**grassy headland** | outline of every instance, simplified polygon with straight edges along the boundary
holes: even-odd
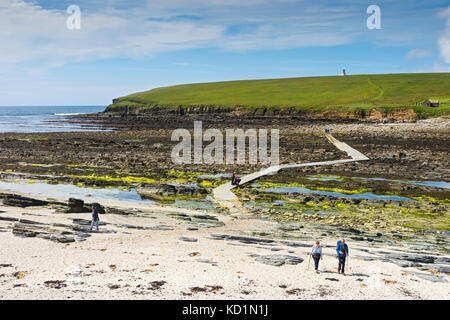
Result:
[[[436,73],[420,74],[391,74],[313,77],[278,79],[234,81],[180,85],[158,88],[115,99],[107,109],[108,112],[152,109],[167,110],[173,111],[198,107],[214,107],[214,110],[221,109],[226,109],[230,111],[241,110],[264,110],[263,114],[272,111],[276,114],[288,110],[296,112],[322,112],[326,111],[347,112],[367,112],[376,109],[387,114],[397,110],[412,109],[420,117],[425,117],[450,114],[450,73]],[[422,106],[423,101],[429,99],[436,99],[440,100],[440,106],[436,108]]]

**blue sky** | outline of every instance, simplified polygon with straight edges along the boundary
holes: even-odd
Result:
[[[87,0],[0,0],[0,105],[107,105],[116,97],[157,87],[185,83],[248,79],[335,75],[345,68],[349,74],[397,73],[412,72],[450,72],[450,5],[448,0],[370,1],[238,0],[167,0],[163,1]],[[366,25],[367,15],[366,10],[369,5],[378,5],[381,11],[381,29],[369,30]],[[71,4],[81,8],[81,30],[69,30],[65,24],[70,15],[66,10]]]

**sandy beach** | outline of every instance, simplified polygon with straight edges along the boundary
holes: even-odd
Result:
[[[0,257],[0,299],[337,299],[449,299],[450,289],[448,274],[436,271],[434,265],[450,265],[450,255],[433,252],[413,251],[381,244],[366,246],[348,240],[350,255],[345,276],[337,273],[337,261],[335,254],[336,238],[323,238],[324,258],[320,263],[320,274],[315,274],[312,259],[308,264],[308,254],[313,242],[248,236],[272,230],[274,223],[251,217],[234,218],[226,215],[215,215],[223,225],[203,227],[201,223],[195,225],[187,219],[174,219],[178,215],[208,215],[196,210],[118,203],[103,203],[125,208],[130,206],[142,212],[138,214],[124,216],[111,214],[101,215],[100,233],[94,231],[83,241],[61,243],[37,237],[24,238],[14,235],[11,229],[18,223],[52,226],[74,225],[74,219],[90,219],[90,214],[57,214],[49,208],[43,207],[18,208],[0,205]],[[401,267],[402,262],[419,261],[431,256],[434,264],[420,263],[420,267]]]

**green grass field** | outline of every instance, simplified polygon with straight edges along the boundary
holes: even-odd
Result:
[[[308,111],[322,111],[330,109],[340,111],[367,110],[376,108],[383,109],[388,112],[395,109],[412,108],[421,116],[428,116],[450,114],[450,73],[430,73],[428,74],[397,74],[337,76],[235,81],[181,85],[159,88],[119,98],[106,110],[111,111],[120,106],[128,106],[176,108],[180,106],[195,106],[204,105],[222,107],[239,107],[257,108],[262,107],[271,108],[293,108]],[[440,99],[441,105],[437,108],[428,108],[422,107],[422,102],[427,99]]]

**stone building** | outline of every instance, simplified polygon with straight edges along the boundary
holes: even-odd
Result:
[[[423,106],[428,107],[439,107],[439,100],[429,100],[431,99],[427,100],[423,103]]]

